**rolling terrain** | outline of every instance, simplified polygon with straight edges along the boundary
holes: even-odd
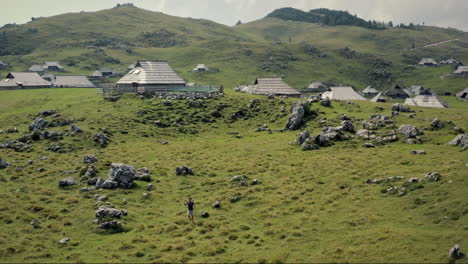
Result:
[[[383,90],[395,84],[406,85],[423,85],[439,92],[458,92],[467,86],[466,79],[450,76],[453,71],[453,65],[434,68],[411,67],[423,57],[433,57],[437,60],[452,57],[463,62],[468,60],[468,33],[456,30],[425,26],[418,26],[414,29],[390,28],[379,30],[355,26],[325,26],[315,23],[292,21],[270,16],[250,23],[229,27],[206,20],[175,17],[130,6],[121,6],[97,12],[74,13],[45,18],[38,18],[24,25],[6,25],[0,29],[0,60],[10,63],[16,71],[26,70],[32,63],[41,63],[46,60],[59,60],[67,70],[66,74],[91,74],[97,67],[108,66],[123,74],[131,63],[138,59],[151,59],[168,60],[178,73],[190,82],[218,86],[222,84],[229,88],[242,84],[248,84],[259,76],[282,76],[294,89],[302,89],[314,80],[327,81],[336,84],[351,85],[360,91],[370,84]],[[187,72],[200,62],[221,72],[201,73]],[[427,45],[454,39],[458,40],[423,48]],[[2,70],[3,75],[9,70]],[[416,49],[411,50],[414,43]]]
[[[394,118],[397,127],[403,124],[413,124],[424,130],[423,143],[414,145],[404,143],[402,138],[396,142],[369,148],[362,148],[363,140],[355,137],[315,151],[303,151],[293,143],[298,131],[278,131],[284,128],[289,111],[282,115],[281,106],[288,108],[295,99],[268,99],[264,97],[243,95],[230,92],[223,98],[208,100],[202,105],[191,106],[185,101],[172,101],[172,105],[165,105],[163,99],[140,99],[130,94],[114,103],[105,101],[89,89],[45,89],[26,91],[3,91],[0,100],[0,130],[16,126],[20,133],[0,134],[0,144],[30,133],[27,128],[39,111],[54,109],[63,115],[57,119],[72,119],[84,132],[70,137],[70,126],[47,127],[48,132],[64,132],[63,140],[40,139],[24,152],[17,152],[12,149],[1,149],[1,157],[11,165],[0,171],[1,190],[0,225],[3,231],[0,240],[0,262],[261,262],[446,262],[449,248],[458,242],[463,247],[467,244],[466,153],[459,147],[443,145],[458,134],[448,125],[440,129],[431,129],[429,124],[434,117],[439,117],[444,123],[450,119],[457,127],[468,128],[466,104],[447,97],[453,108],[443,110],[414,108],[416,115],[413,119],[403,113]],[[97,155],[97,176],[106,179],[111,163],[120,162],[140,168],[147,167],[151,172],[155,191],[146,191],[147,182],[139,181],[130,189],[79,191],[88,184],[79,181],[85,155],[90,153]],[[303,126],[314,134],[320,132],[325,117],[328,125],[337,126],[341,121],[341,113],[347,114],[358,129],[375,112],[389,116],[391,104],[378,104],[383,110],[368,102],[350,103],[333,101],[331,109],[315,103],[310,107],[318,114]],[[121,219],[125,231],[116,234],[99,229],[94,222],[96,209],[106,202],[129,213]],[[409,185],[411,191],[403,196],[382,192],[391,186],[403,186],[412,177],[422,178],[435,170],[442,175],[441,181]],[[192,196],[197,204],[195,224],[189,224],[183,203],[187,196]],[[256,185],[238,186],[229,182],[234,175],[245,175],[260,182]],[[94,134],[104,131],[111,141],[106,148],[101,148],[94,140]],[[365,179],[384,179],[404,175],[404,180],[379,184],[365,184]],[[194,169],[194,175],[176,176],[175,166],[188,166]],[[73,177],[79,184],[64,188],[58,186],[59,179]],[[56,153],[46,149],[55,143],[63,147],[65,153]],[[171,125],[165,128],[156,127],[154,119]],[[241,109],[245,109],[245,118],[232,118]],[[426,150],[426,155],[412,155],[410,150]],[[220,210],[210,207],[215,200],[222,201]],[[261,100],[254,108],[246,107],[253,99]],[[71,241],[64,246],[57,242],[66,236]],[[40,227],[35,229],[30,223],[37,218]],[[202,211],[207,211],[211,217],[200,218]],[[210,113],[218,109],[221,114],[214,118]],[[265,124],[270,130],[255,132]],[[57,118],[45,117],[50,123]],[[98,201],[99,195],[108,197]]]
[[[59,74],[89,74],[99,66],[109,66],[122,73],[137,59],[168,60],[173,68],[189,82],[226,87],[225,96],[201,100],[170,100],[126,94],[116,102],[105,100],[92,89],[44,89],[0,91],[0,197],[0,263],[124,262],[179,263],[311,263],[448,263],[447,252],[457,243],[465,253],[468,246],[467,160],[466,149],[445,144],[468,129],[468,104],[448,95],[443,97],[451,106],[447,109],[410,108],[415,112],[392,115],[392,103],[331,101],[331,108],[314,101],[308,108],[304,124],[296,131],[285,130],[292,104],[302,99],[272,98],[236,93],[231,89],[240,84],[248,84],[259,76],[283,76],[292,87],[299,90],[314,80],[352,85],[360,90],[371,84],[382,90],[394,84],[406,85],[421,84],[440,93],[458,91],[468,86],[466,79],[449,76],[453,66],[429,67],[411,67],[423,56],[468,60],[468,32],[423,26],[412,29],[394,28],[382,30],[350,25],[330,26],[269,16],[253,22],[230,27],[205,20],[174,17],[125,5],[93,13],[74,13],[37,19],[24,25],[6,25],[0,29],[0,60],[12,64],[14,68],[2,72],[26,70],[32,63],[59,60],[67,71]],[[343,138],[317,150],[304,151],[295,142],[299,133],[305,129],[315,136],[325,127],[337,127],[347,118],[359,131],[376,114],[390,117],[374,131],[381,138],[407,123],[422,130],[419,144],[408,144],[401,133],[394,142],[365,140],[351,132],[343,132]],[[124,163],[137,168],[147,167],[151,173],[151,181],[136,180],[133,188],[93,189],[86,175],[90,165],[83,162],[88,153],[97,156],[95,177],[107,178],[112,163]],[[97,209],[103,205],[123,210],[129,214],[120,218],[122,229],[104,230],[95,222]],[[188,222],[184,202],[190,195],[196,202],[194,225]],[[219,71],[200,73],[188,72],[199,62]],[[36,133],[29,128],[39,116],[48,123]],[[177,166],[189,166],[195,175],[176,175]],[[232,181],[233,176],[247,175],[247,187]],[[59,187],[59,181],[70,176],[77,185]],[[96,134],[104,134],[110,142],[102,147],[96,140]],[[437,171],[441,177],[434,182],[425,175]],[[441,127],[430,126],[435,117],[441,120]],[[72,134],[73,125],[82,129],[82,133]],[[426,154],[412,154],[413,150],[424,150]],[[364,148],[365,143],[373,143],[375,148]],[[220,200],[220,209],[211,205]],[[202,212],[210,216],[202,219]]]

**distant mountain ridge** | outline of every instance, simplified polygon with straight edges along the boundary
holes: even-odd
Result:
[[[326,8],[314,9],[307,12],[298,9],[287,7],[289,8],[283,8],[277,9],[266,16],[271,17],[287,20],[298,21],[302,22],[319,23],[324,25],[335,26],[342,25],[357,26],[372,29],[384,29],[385,27],[379,24],[374,21],[367,21],[354,15],[352,15],[346,11],[331,10]]]

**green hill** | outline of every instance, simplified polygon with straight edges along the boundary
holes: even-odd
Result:
[[[406,144],[402,138],[395,142],[369,149],[362,147],[364,140],[355,137],[315,151],[303,151],[293,143],[298,131],[281,131],[286,123],[290,104],[298,99],[272,99],[229,92],[225,97],[195,104],[173,100],[170,106],[161,99],[142,99],[130,94],[114,103],[105,101],[91,89],[44,89],[36,90],[0,91],[0,130],[16,126],[20,133],[0,134],[0,144],[21,138],[26,143],[30,134],[28,127],[39,111],[53,109],[61,113],[60,117],[45,117],[51,124],[56,120],[70,120],[84,132],[70,137],[70,125],[45,128],[50,132],[63,132],[63,140],[43,139],[34,141],[26,153],[2,148],[0,158],[11,164],[0,172],[0,229],[0,263],[32,262],[172,262],[235,262],[250,263],[369,262],[446,263],[449,248],[458,243],[463,248],[468,244],[466,225],[468,214],[466,200],[467,154],[458,147],[443,145],[458,134],[451,126],[468,127],[466,104],[445,97],[454,107],[450,109],[417,109],[414,119],[403,113],[394,118],[396,127],[405,124],[413,124],[424,130],[423,144]],[[87,185],[85,180],[67,188],[57,187],[60,179],[71,177],[78,181],[84,166],[83,157],[90,153],[97,155],[97,176],[107,178],[111,162],[122,162],[139,168],[146,167],[151,171],[155,191],[146,191],[147,182],[137,181],[132,189],[81,191]],[[330,108],[313,103],[311,108],[317,115],[311,116],[303,128],[316,135],[324,124],[338,126],[344,112],[358,128],[375,113],[390,115],[391,104],[377,104],[385,110],[376,109],[376,104],[368,102],[333,102]],[[123,232],[114,233],[99,229],[94,221],[97,208],[104,203],[127,211],[128,215],[119,219],[124,227]],[[197,203],[195,225],[189,224],[183,202],[190,195]],[[406,183],[411,177],[422,178],[431,171],[438,171],[443,177],[437,182]],[[229,180],[236,175],[247,175],[250,182],[256,178],[261,184],[246,186],[234,186]],[[405,180],[378,184],[365,184],[365,179],[384,179],[405,175]],[[108,135],[110,142],[106,148],[100,148],[94,140],[97,132]],[[177,165],[193,167],[194,175],[178,176],[174,173]],[[385,191],[392,186],[407,187],[408,194],[402,196]],[[446,127],[433,130],[429,124],[434,117],[439,117]],[[53,144],[61,146],[64,154],[48,150]],[[426,150],[426,155],[412,155],[410,150]],[[222,201],[220,210],[210,207],[215,200]],[[63,246],[57,242],[66,237],[71,239]],[[154,124],[157,119],[169,127],[159,127]],[[37,218],[39,228],[35,229],[30,223]],[[386,133],[389,128],[378,128],[377,134]],[[199,217],[204,210],[211,215],[207,218]],[[286,114],[281,113],[281,106],[286,106]],[[256,132],[258,128],[266,128],[271,130]]]
[[[406,85],[423,85],[434,89],[439,92],[457,92],[466,86],[465,80],[450,75],[453,70],[451,66],[432,68],[409,67],[424,57],[433,57],[437,60],[452,57],[463,62],[468,60],[468,34],[457,30],[423,26],[418,26],[414,29],[392,28],[377,30],[359,26],[342,25],[330,26],[324,24],[286,20],[270,16],[253,22],[232,27],[225,26],[206,20],[175,17],[126,5],[98,12],[72,13],[46,18],[37,18],[25,25],[6,25],[0,29],[0,60],[14,65],[12,70],[25,71],[32,63],[41,63],[45,60],[60,60],[67,70],[66,74],[91,74],[96,68],[106,66],[125,74],[128,65],[139,59],[152,59],[169,60],[176,71],[190,82],[196,82],[207,85],[224,85],[229,88],[242,84],[248,84],[259,76],[282,76],[293,88],[300,89],[317,80],[352,86],[359,90],[372,84],[382,91],[395,84]],[[221,71],[214,73],[188,73],[199,62]],[[310,11],[314,14],[331,14],[338,17],[343,14],[338,11],[320,9]],[[421,48],[425,45],[448,40],[455,40],[438,46]],[[281,13],[285,9],[280,9],[271,14]],[[358,18],[351,15],[354,25]]]

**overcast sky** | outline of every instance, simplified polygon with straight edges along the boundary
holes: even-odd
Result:
[[[372,19],[382,21],[392,21],[396,23],[407,23],[411,22],[429,25],[434,25],[442,27],[452,27],[468,31],[468,0],[0,0],[1,4],[0,15],[0,25],[11,23],[21,24],[29,21],[31,17],[50,16],[68,12],[95,11],[112,7],[119,3],[130,2],[141,8],[158,11],[177,16],[209,19],[222,24],[233,25],[239,20],[246,22],[262,18],[274,9],[282,7],[293,7],[304,10],[309,10],[315,8],[326,8],[342,10],[346,10],[367,20]]]

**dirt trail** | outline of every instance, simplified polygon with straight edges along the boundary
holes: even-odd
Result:
[[[455,41],[459,41],[458,37],[457,39],[453,39],[439,42],[425,45],[426,46],[410,49],[413,50],[420,49],[430,47],[436,46],[450,42]]]

